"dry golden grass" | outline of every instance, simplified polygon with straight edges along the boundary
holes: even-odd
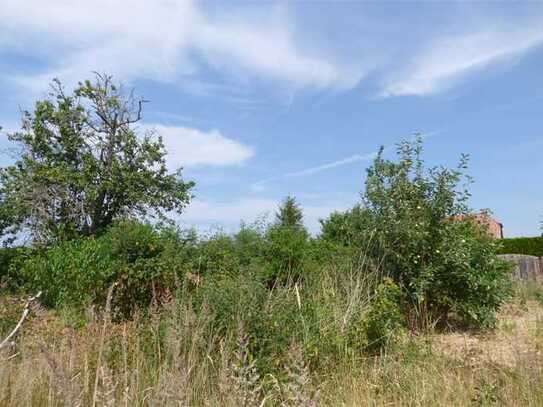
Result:
[[[292,344],[290,363],[282,378],[261,376],[247,353],[247,341],[241,326],[236,338],[209,338],[204,335],[206,316],[186,308],[162,312],[183,316],[163,318],[159,313],[150,318],[115,324],[102,317],[77,329],[69,326],[65,318],[44,310],[37,310],[17,339],[17,345],[0,353],[0,406],[236,406],[240,405],[327,406],[463,406],[470,405],[543,406],[543,305],[534,301],[509,303],[500,313],[498,328],[487,334],[443,333],[405,338],[403,343],[381,355],[369,357],[353,366],[338,364],[337,368],[327,372],[311,372],[299,348]],[[229,339],[236,343],[237,349],[226,346]]]
[[[360,406],[364,405],[381,406],[399,405],[416,406],[488,406],[492,405],[507,406],[543,406],[543,305],[530,300],[526,305],[508,304],[499,315],[499,327],[494,331],[486,334],[460,333],[442,333],[407,339],[409,343],[398,350],[376,358],[352,375],[352,371],[336,372],[323,393],[328,395],[327,405]]]

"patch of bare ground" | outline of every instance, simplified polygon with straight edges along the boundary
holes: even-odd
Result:
[[[478,334],[471,332],[456,332],[435,334],[431,338],[435,351],[453,359],[467,363],[472,367],[476,367],[482,364],[493,364],[498,367],[515,368],[519,362],[531,359],[538,360],[543,356],[543,307],[539,302],[529,300],[525,304],[513,303],[505,305],[498,316],[498,326],[492,331]]]

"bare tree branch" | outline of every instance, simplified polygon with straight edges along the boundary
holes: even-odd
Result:
[[[30,312],[32,303],[38,300],[42,293],[40,290],[36,295],[29,298],[23,310],[21,317],[19,321],[15,327],[10,333],[0,344],[0,349],[4,348],[11,344],[10,340],[11,340],[19,330]]]

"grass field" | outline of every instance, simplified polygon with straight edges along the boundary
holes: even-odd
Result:
[[[113,323],[105,316],[88,315],[84,324],[68,312],[49,311],[36,306],[12,348],[2,351],[0,367],[0,406],[132,406],[136,405],[259,406],[275,405],[296,406],[362,406],[366,405],[455,406],[478,405],[543,406],[543,304],[540,286],[519,289],[514,299],[501,309],[497,329],[487,332],[432,332],[416,335],[406,333],[394,346],[387,347],[377,354],[338,363],[334,368],[314,370],[308,365],[300,348],[293,343],[288,351],[288,362],[282,374],[261,376],[248,351],[248,340],[240,329],[236,338],[209,337],[205,313],[197,313],[173,303],[159,312],[127,322]],[[1,299],[2,332],[6,333],[17,317],[25,302],[11,297]],[[236,347],[227,347],[230,342],[237,343]]]

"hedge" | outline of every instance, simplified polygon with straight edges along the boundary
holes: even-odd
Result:
[[[534,256],[543,257],[543,237],[524,237],[520,238],[512,238],[504,239],[500,240],[501,246],[499,250],[499,254],[519,254],[530,255]]]

